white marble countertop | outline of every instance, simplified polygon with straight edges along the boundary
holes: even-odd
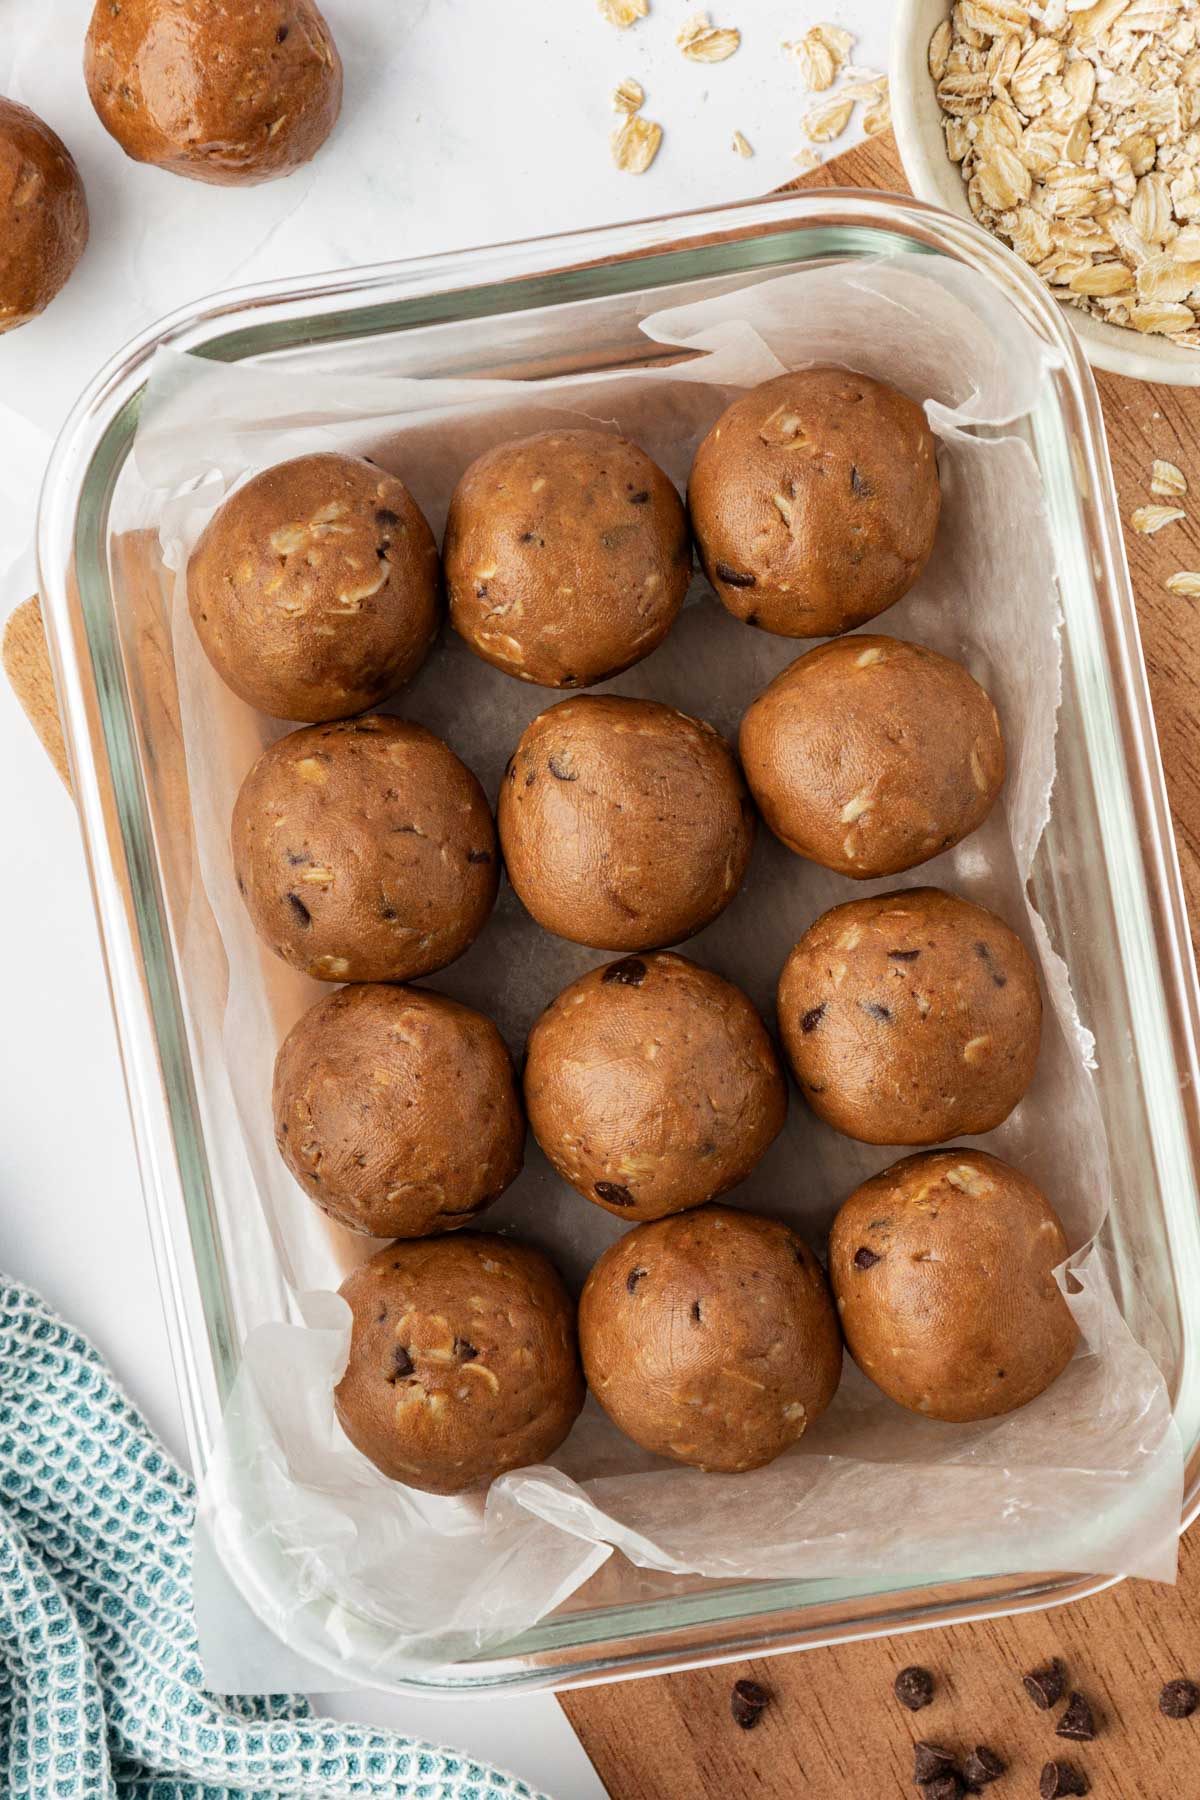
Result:
[[[840,22],[861,34],[854,61],[863,68],[884,68],[890,0],[717,0],[712,20],[742,30],[742,47],[726,64],[688,64],[673,41],[692,0],[652,0],[650,16],[622,34],[583,0],[325,0],[348,74],[343,122],[312,166],[286,181],[242,192],[207,188],[129,163],[97,123],[84,91],[79,54],[92,0],[41,0],[0,27],[0,92],[32,106],[53,124],[76,154],[90,198],[93,240],[70,285],[42,318],[0,339],[0,603],[20,598],[29,575],[3,576],[31,539],[37,488],[48,443],[89,375],[134,332],[161,314],[222,286],[710,205],[765,192],[791,175],[808,98],[781,44],[820,19]],[[0,693],[0,819],[10,858],[0,893],[0,939],[6,951],[8,1029],[0,1037],[0,1267],[33,1285],[92,1336],[175,1454],[184,1455],[181,1424],[133,1151],[98,941],[74,812],[5,685]],[[587,1800],[603,1792],[552,1698],[416,1705],[363,1694],[320,1703],[440,1739],[510,1767],[562,1800]],[[639,178],[617,173],[608,157],[609,93],[625,74],[643,82],[646,115],[664,124],[664,145],[651,171]],[[730,147],[734,129],[744,132],[756,155],[742,160]],[[855,141],[857,122],[834,149]]]

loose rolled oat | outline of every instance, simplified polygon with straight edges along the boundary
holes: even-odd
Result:
[[[610,143],[613,160],[617,168],[623,171],[638,174],[645,172],[650,166],[658,152],[664,132],[660,124],[648,120],[638,111],[627,116],[622,124],[611,134]]]
[[[699,12],[688,18],[677,33],[676,41],[685,56],[694,61],[712,63],[723,61],[734,54],[740,43],[740,31],[734,28],[719,28],[712,25],[707,13]]]
[[[615,111],[628,115],[636,113],[642,105],[645,97],[642,85],[635,78],[624,78],[613,92],[612,105]]]
[[[806,87],[811,92],[822,92],[831,87],[851,50],[855,41],[854,35],[843,27],[826,24],[817,24],[810,28],[801,39],[783,44],[783,49],[796,60]]]
[[[1158,505],[1148,505],[1137,508],[1132,514],[1131,523],[1135,532],[1144,535],[1151,535],[1168,525],[1186,518],[1186,512],[1181,508]]]
[[[599,10],[608,22],[620,29],[625,29],[647,16],[649,9],[649,0],[598,0]]]
[[[1177,498],[1185,496],[1188,491],[1187,480],[1182,470],[1176,464],[1160,459],[1155,459],[1152,466],[1150,489],[1151,493],[1159,497]]]
[[[849,122],[854,104],[853,100],[843,97],[837,92],[810,108],[801,121],[805,134],[815,143],[828,142],[842,134]]]
[[[1179,571],[1168,578],[1165,583],[1167,590],[1174,594],[1192,598],[1200,598],[1200,572],[1192,571]]]
[[[754,152],[752,147],[741,131],[735,129],[732,139],[732,146],[735,152],[742,158],[749,158],[753,156]]]
[[[793,154],[792,160],[799,174],[803,175],[814,171],[821,166],[822,159],[810,148],[804,147]]]

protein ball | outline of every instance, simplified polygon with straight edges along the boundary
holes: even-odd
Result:
[[[712,726],[656,702],[609,696],[584,696],[561,702],[533,720],[520,739],[501,786],[497,822],[509,877],[519,897],[540,925],[562,937],[600,949],[642,951],[683,940],[705,927],[730,903],[741,884],[753,845],[754,811],[732,751]]]
[[[580,1347],[589,1385],[602,1407],[625,1434],[648,1451],[709,1471],[740,1472],[767,1464],[800,1438],[833,1399],[841,1373],[842,1341],[825,1277],[804,1242],[783,1223],[719,1206],[706,1207],[634,1227],[609,1248],[590,1271],[579,1306]]]
[[[541,1462],[563,1443],[585,1399],[572,1302],[552,1262],[537,1250],[489,1234],[463,1232],[453,1235],[392,1244],[354,1271],[339,1290],[353,1312],[349,1361],[335,1392],[336,1415],[348,1437],[385,1475],[407,1486],[442,1495],[461,1492],[516,1468]]]
[[[89,227],[88,211],[83,185],[74,160],[56,133],[31,110],[0,96],[0,334],[20,326],[39,314],[64,286],[87,244]]]
[[[848,1348],[862,1370],[896,1403],[942,1421],[963,1422],[994,1417],[1022,1407],[1051,1385],[1071,1359],[1079,1333],[1052,1272],[1069,1254],[1061,1221],[1039,1189],[1016,1169],[984,1152],[959,1148],[907,1157],[855,1189],[838,1213],[830,1236],[829,1271]]]
[[[236,490],[213,516],[190,557],[187,575],[189,610],[202,645],[220,676],[241,699],[273,717],[319,721],[346,717],[374,706],[416,672],[435,638],[439,621],[439,571],[435,539],[403,483],[363,459],[331,453],[302,457],[267,469]]]
[[[306,727],[281,738],[261,755],[242,784],[233,814],[232,847],[236,879],[255,928],[277,955],[316,979],[332,981],[404,981],[440,969],[463,953],[481,930],[496,899],[498,868],[493,820],[479,782],[444,742],[418,725],[388,717],[372,717]]]
[[[737,987],[678,955],[660,953],[614,962],[591,971],[562,991],[535,1023],[529,1036],[524,1074],[525,1099],[534,1136],[558,1173],[587,1198],[627,1221],[654,1219],[711,1201],[745,1179],[784,1126],[787,1101],[785,1076],[766,1030],[751,1002]]]
[[[379,1237],[416,1237],[460,1228],[503,1193],[522,1167],[525,1124],[511,1058],[496,1026],[482,1014],[430,990],[383,984],[345,986],[318,1001],[293,1026],[275,1058],[273,1101],[276,1143],[292,1174],[321,1209],[350,1229]]]
[[[624,670],[653,651],[667,635],[687,592],[693,563],[685,509],[671,481],[645,453],[627,438],[592,430],[547,431],[495,447],[470,464],[453,494],[443,544],[451,623],[479,657],[519,679],[557,688],[585,688]]]
[[[941,501],[934,441],[921,407],[888,385],[836,368],[813,368],[780,376],[751,390],[726,410],[698,448],[687,490],[691,520],[705,572],[727,610],[743,621],[787,637],[819,637],[848,631],[883,612],[912,588],[928,560],[935,538]]]
[[[819,645],[792,663],[757,697],[742,720],[739,749],[745,776],[766,823],[789,849],[839,873],[861,879],[898,873],[920,864],[962,840],[985,820],[1004,782],[1005,756],[999,721],[990,698],[962,666],[923,646],[887,637],[858,635]]]
[[[97,0],[85,43],[84,71],[88,92],[101,122],[129,157],[199,181],[223,185],[251,185],[290,174],[314,155],[333,129],[342,105],[342,64],[325,19],[312,0],[264,0],[249,6],[241,0]]]
[[[1002,1122],[1022,1098],[1034,1074],[1040,1041],[1041,1001],[1035,965],[1017,936],[993,913],[942,889],[916,887],[843,904],[820,916],[794,947],[783,969],[778,990],[779,1026],[789,1061],[809,1104],[822,1119],[847,1135],[869,1143],[921,1145],[988,1131]]]

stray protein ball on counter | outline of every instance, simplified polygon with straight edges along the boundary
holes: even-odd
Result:
[[[933,1144],[955,1136],[980,1134],[1000,1124],[1020,1101],[1033,1077],[1040,1043],[1041,999],[1035,965],[1019,938],[993,913],[945,890],[924,886],[842,904],[819,917],[795,946],[784,967],[778,989],[779,1026],[787,1056],[805,1097],[818,1116],[847,1136],[878,1144]]]
[[[836,368],[813,368],[780,376],[751,390],[727,409],[699,447],[688,484],[689,510],[703,566],[721,601],[737,618],[771,632],[792,637],[822,637],[850,630],[884,611],[913,587],[928,560],[936,534],[941,499],[933,437],[921,408],[897,390],[866,377]]]
[[[622,959],[591,971],[562,991],[535,1023],[528,1038],[523,1087],[532,1130],[555,1170],[584,1196],[629,1221],[651,1220],[711,1201],[744,1180],[783,1128],[787,1103],[786,1079],[769,1035],[751,1002],[739,988],[679,955],[660,953]]]
[[[919,645],[887,637],[855,635],[820,645],[791,663],[754,701],[742,720],[739,748],[744,774],[766,823],[789,849],[841,874],[862,879],[898,873],[922,863],[962,840],[985,820],[1005,779],[1005,753],[998,716],[988,696],[961,665]]]
[[[498,885],[497,847],[492,816],[480,783],[444,742],[422,727],[391,717],[373,716],[303,728],[276,741],[259,757],[242,784],[233,813],[232,846],[236,879],[255,928],[277,955],[315,979],[341,982],[407,981],[445,966],[464,952],[482,928],[494,904]]]
[[[273,1099],[276,1144],[297,1181],[325,1212],[350,1229],[380,1237],[417,1237],[460,1228],[502,1194],[521,1171],[526,1126],[511,1057],[494,1023],[482,1014],[428,989],[375,983],[342,987],[318,1001],[293,1025],[275,1060]]]
[[[659,703],[607,695],[572,698],[545,711],[527,726],[508,765],[498,801],[498,825],[507,871],[517,895],[540,925],[562,937],[599,949],[646,950],[687,939],[712,921],[737,894],[751,856],[755,814],[733,752],[713,726]]]
[[[442,1495],[463,1492],[510,1470],[543,1461],[565,1440],[582,1406],[585,1393],[578,1352],[574,1308],[556,1268],[540,1251],[493,1235],[466,1231],[454,1235],[396,1243],[381,1250],[349,1276],[339,1290],[353,1314],[349,1361],[335,1392],[336,1412],[348,1437],[385,1475],[407,1486]]]
[[[686,595],[693,565],[686,511],[672,483],[645,452],[627,438],[596,430],[558,430],[504,443],[484,453],[467,468],[452,497],[444,540],[444,558],[451,623],[483,660],[523,680],[550,687],[581,688],[606,680],[650,654],[665,638]]]
[[[591,1270],[579,1305],[580,1346],[588,1383],[600,1404],[626,1436],[650,1452],[709,1471],[739,1472],[767,1465],[801,1437],[834,1397],[842,1367],[842,1342],[827,1281],[815,1257],[797,1234],[780,1222],[720,1206],[706,1207],[636,1226],[610,1247]]]
[[[82,181],[72,156],[56,133],[30,109],[0,96],[0,335],[25,323],[44,310],[68,280],[88,241],[88,210]]]
[[[236,490],[214,514],[191,554],[187,576],[189,610],[201,643],[218,674],[239,697],[272,717],[320,722],[357,714],[377,704],[416,672],[433,644],[441,613],[436,540],[403,483],[366,460],[331,452],[296,458],[265,470]]]
[[[313,0],[263,0],[254,6],[230,0],[97,0],[86,39],[83,74],[99,120],[129,157],[199,181],[222,185],[250,185],[289,175],[317,152],[337,121],[342,101],[342,65],[327,23]]]
[[[835,1217],[830,1237],[829,1271],[848,1348],[862,1371],[897,1404],[943,1421],[964,1422],[1000,1416],[1029,1403],[1059,1376],[1075,1352],[1078,1330],[1052,1272],[1068,1255],[1067,1239],[1054,1209],[1036,1186],[1013,1167],[981,1151],[958,1148],[907,1157],[855,1189]]]

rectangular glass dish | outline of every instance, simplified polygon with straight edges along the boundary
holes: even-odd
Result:
[[[266,357],[278,366],[362,375],[385,358],[390,373],[529,378],[637,367],[665,354],[637,330],[642,313],[813,264],[919,252],[960,262],[985,276],[1056,355],[1034,411],[1019,426],[1043,478],[1064,622],[1056,803],[1030,879],[1030,896],[1068,967],[1079,1008],[1103,1047],[1096,1075],[1116,1195],[1103,1235],[1123,1314],[1137,1338],[1152,1347],[1168,1385],[1185,1455],[1185,1522],[1200,1504],[1200,1377],[1195,1296],[1200,1292],[1195,972],[1096,389],[1061,310],[1022,264],[974,226],[897,196],[826,191],[725,210],[227,294],[137,340],[86,393],[59,439],[47,478],[38,530],[42,593],[110,976],[141,1165],[193,1457],[202,1474],[251,1324],[235,1268],[248,1255],[269,1272],[273,1248],[254,1207],[236,1207],[221,1126],[223,1099],[206,1085],[181,943],[197,907],[189,794],[179,738],[166,604],[170,584],[130,455],[151,359],[160,345],[226,363]],[[456,1665],[428,1686],[483,1690],[570,1684],[1060,1603],[1105,1583],[1056,1572],[943,1582],[896,1569],[893,1579],[729,1582],[650,1576],[615,1558],[589,1586],[502,1651]],[[381,1679],[361,1622],[335,1671],[348,1682]],[[289,1295],[280,1269],[266,1316],[288,1317]],[[319,1647],[299,1614],[292,1648],[320,1659]],[[420,329],[420,361],[406,360],[406,335]]]

